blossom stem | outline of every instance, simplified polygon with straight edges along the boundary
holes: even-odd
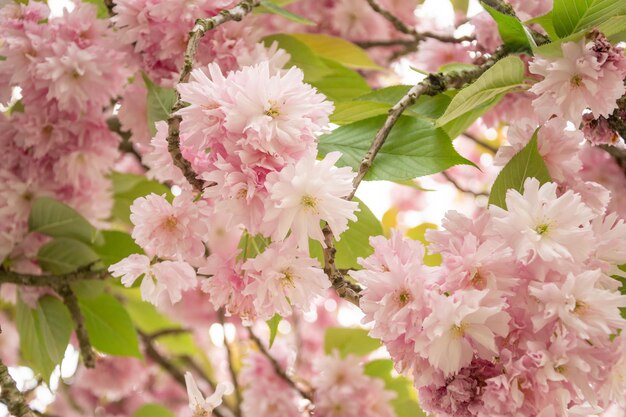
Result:
[[[498,148],[480,139],[472,133],[465,131],[462,135],[467,138],[474,142],[481,147],[487,150],[493,154],[497,154]]]
[[[190,74],[193,68],[194,59],[201,39],[210,30],[224,23],[231,21],[240,21],[256,7],[260,4],[260,0],[242,0],[239,4],[231,9],[221,11],[219,14],[210,18],[197,19],[194,26],[189,34],[186,50],[184,56],[184,63],[179,78],[179,83],[186,83],[189,79]],[[168,122],[168,135],[167,139],[169,152],[175,165],[179,168],[187,180],[194,189],[201,192],[204,188],[215,184],[213,183],[205,184],[204,181],[198,178],[190,163],[182,154],[180,147],[180,125],[183,118],[175,113],[185,106],[181,98],[180,94],[176,91],[176,102],[173,107]]]
[[[10,375],[7,367],[0,358],[0,402],[6,405],[11,415],[18,417],[35,417],[35,414],[26,403],[24,396],[17,388],[16,383]]]

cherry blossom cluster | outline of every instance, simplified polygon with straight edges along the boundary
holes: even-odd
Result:
[[[10,92],[18,88],[22,98],[12,106],[11,114],[0,114],[0,146],[4,159],[0,172],[0,180],[3,186],[0,192],[0,259],[10,256],[12,268],[26,272],[38,272],[38,267],[30,261],[39,247],[40,237],[30,236],[24,240],[27,230],[26,222],[32,199],[41,196],[51,196],[72,206],[96,224],[109,217],[112,204],[110,193],[110,182],[106,177],[117,158],[119,137],[110,131],[106,122],[110,102],[119,94],[132,70],[127,66],[126,51],[118,46],[106,22],[96,18],[96,8],[92,5],[80,4],[71,12],[65,11],[61,17],[50,17],[48,7],[39,1],[28,4],[10,4],[0,9],[0,86],[0,102],[6,103]]]
[[[178,112],[182,117],[180,133],[182,151],[200,177],[208,184],[201,199],[195,201],[190,191],[185,191],[170,203],[162,196],[151,195],[137,200],[132,207],[133,237],[147,255],[134,255],[110,268],[114,275],[123,277],[123,283],[128,286],[144,274],[141,286],[144,299],[161,305],[160,297],[168,293],[171,304],[180,301],[182,292],[198,285],[196,273],[209,278],[202,280],[201,288],[208,293],[215,308],[226,307],[228,312],[244,317],[269,319],[277,313],[287,317],[293,304],[306,311],[313,299],[324,294],[329,282],[318,262],[309,257],[309,238],[327,246],[320,222],[327,222],[336,240],[347,229],[349,220],[356,220],[357,203],[342,199],[351,192],[354,174],[350,168],[334,166],[340,157],[338,152],[329,153],[323,160],[317,160],[317,136],[327,125],[333,105],[303,80],[303,72],[296,68],[280,70],[285,57],[277,52],[274,59],[225,74],[214,64],[192,71],[190,82],[178,86],[182,100],[190,104]],[[146,159],[155,178],[177,182],[186,188],[181,172],[173,164],[167,152],[167,125],[160,123]],[[246,253],[242,253],[236,245],[221,245],[209,251],[209,223],[218,215],[226,230],[242,230]],[[256,257],[247,255],[248,243],[256,244],[257,237],[262,237],[264,248],[256,248]]]
[[[440,267],[427,267],[422,264],[424,249],[420,242],[406,240],[397,231],[390,240],[380,237],[371,238],[374,254],[361,262],[364,269],[351,274],[366,287],[361,302],[366,322],[374,323],[370,335],[382,339],[400,370],[412,370],[420,394],[421,407],[442,416],[540,415],[545,416],[564,416],[574,412],[591,414],[615,401],[623,404],[624,338],[620,333],[626,324],[619,309],[626,307],[626,297],[619,293],[620,282],[611,277],[620,272],[616,265],[626,259],[624,244],[626,224],[614,214],[600,215],[584,203],[581,195],[571,191],[558,191],[556,183],[540,184],[535,178],[528,178],[521,193],[512,189],[506,193],[506,209],[492,205],[473,220],[454,211],[447,214],[442,231],[428,231],[429,252],[441,254],[443,261]]]

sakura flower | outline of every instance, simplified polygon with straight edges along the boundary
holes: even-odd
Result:
[[[563,57],[554,59],[536,56],[529,66],[530,72],[545,77],[529,90],[539,96],[533,103],[536,111],[548,119],[553,113],[562,116],[576,125],[580,124],[584,110],[588,108],[597,116],[609,116],[617,106],[616,102],[626,91],[623,80],[626,74],[624,68],[613,65],[606,66],[598,60],[597,54],[593,49],[593,43],[587,44],[586,39],[579,42],[567,42],[562,44]]]
[[[185,372],[185,380],[189,402],[189,407],[192,411],[192,417],[206,417],[211,416],[214,409],[222,403],[222,398],[226,389],[225,384],[219,384],[217,385],[214,393],[209,397],[205,398],[204,396],[198,387],[193,375],[189,372]]]
[[[203,201],[194,202],[191,193],[184,193],[175,197],[171,205],[164,197],[152,194],[136,199],[130,207],[131,211],[130,219],[135,226],[132,235],[136,242],[149,253],[165,257],[183,256],[187,259],[194,259],[203,256],[205,251],[203,238],[208,232],[208,226],[204,220],[203,213],[208,210],[207,204]]]
[[[592,340],[596,337],[605,337],[626,325],[626,321],[621,317],[619,308],[626,307],[626,297],[616,292],[600,288],[598,284],[603,274],[598,270],[593,271],[586,271],[577,275],[569,273],[566,280],[562,283],[548,283],[540,282],[532,283],[529,288],[530,294],[539,300],[543,314],[539,314],[533,317],[533,323],[536,331],[540,330],[553,319],[559,319],[563,324],[583,338]]]
[[[582,202],[580,195],[568,191],[557,198],[555,183],[547,183],[541,186],[536,178],[529,178],[525,181],[523,195],[512,189],[507,190],[506,201],[508,211],[494,205],[490,206],[493,233],[507,241],[514,251],[516,256],[527,262],[534,260],[537,256],[545,261],[550,261],[560,258],[575,260],[584,260],[591,250],[591,232],[589,223],[594,217],[593,211]]]
[[[582,168],[582,163],[578,155],[583,136],[579,130],[566,130],[566,120],[559,118],[552,118],[539,128],[537,132],[537,145],[539,153],[543,158],[551,176],[555,181],[562,182],[576,174]],[[507,139],[511,146],[501,146],[497,153],[494,163],[503,166],[516,154],[524,148],[531,140],[537,126],[532,120],[524,119],[514,123],[508,128]]]
[[[423,322],[424,334],[426,338],[425,347],[430,364],[439,369],[447,376],[455,373],[465,366],[470,364],[475,353],[487,360],[498,354],[495,338],[499,336],[504,338],[509,332],[509,315],[503,311],[501,305],[494,305],[490,306],[483,304],[489,292],[470,290],[455,293],[455,296],[435,295],[432,302],[432,312]],[[417,344],[416,351],[421,348],[421,344]]]
[[[243,291],[243,295],[255,295],[254,304],[260,317],[267,320],[277,314],[288,317],[292,312],[291,305],[304,311],[309,311],[314,300],[325,295],[325,290],[330,286],[329,281],[316,260],[310,258],[307,253],[303,253],[297,249],[292,242],[274,242],[254,259],[249,259],[241,268],[252,281]]]
[[[143,276],[140,288],[143,299],[155,305],[159,305],[162,301],[161,298],[166,292],[169,297],[169,301],[173,304],[180,301],[183,291],[193,288],[197,285],[197,280],[195,271],[189,264],[179,261],[164,261],[151,264],[149,259],[146,255],[133,254],[119,262],[110,266],[109,270],[113,276],[122,278],[121,281],[124,286],[129,287],[139,278]]]
[[[310,154],[300,160],[294,165],[288,165],[279,172],[268,174],[266,184],[269,196],[264,220],[276,225],[272,237],[276,240],[283,240],[290,230],[299,247],[307,251],[309,238],[317,240],[326,248],[319,221],[326,220],[336,240],[347,229],[349,220],[357,221],[354,212],[358,210],[358,203],[342,199],[352,192],[352,183],[355,173],[348,167],[338,168],[334,165],[342,155],[338,152],[331,152],[321,161],[316,160],[314,155]]]

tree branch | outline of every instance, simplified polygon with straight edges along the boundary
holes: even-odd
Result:
[[[18,417],[36,417],[35,413],[30,408],[26,403],[25,399],[22,393],[18,390],[14,380],[10,375],[7,366],[0,360],[0,401],[6,405],[11,415]]]
[[[70,286],[66,283],[57,285],[54,287],[57,292],[63,299],[69,311],[76,326],[76,336],[78,340],[81,354],[84,363],[87,368],[95,368],[95,356],[84,322],[84,318],[80,309],[77,298]]]
[[[180,385],[184,388],[186,388],[186,384],[184,374],[178,367],[159,352],[156,348],[151,337],[145,333],[138,329],[136,330],[141,339],[145,349],[145,354],[156,363],[176,381]],[[218,417],[226,417],[222,410],[219,410],[225,406],[221,406],[213,410],[213,413]]]
[[[224,330],[223,342],[227,353],[229,371],[234,388],[235,400],[236,401],[235,408],[235,412],[236,416],[241,417],[241,407],[242,397],[241,390],[240,386],[238,382],[237,373],[235,370],[234,361],[234,357],[231,345],[227,338]],[[220,309],[218,313],[220,323],[224,328],[224,310]]]
[[[476,136],[467,131],[462,134],[462,136],[463,136],[476,143],[476,144],[494,154],[496,154],[498,150],[496,147],[480,139]]]
[[[268,351],[265,346],[259,338],[255,335],[250,327],[247,327],[249,336],[258,348],[261,353],[267,358],[272,365],[277,376],[284,380],[289,386],[295,390],[304,398],[308,400],[312,403],[313,399],[312,393],[306,391],[301,388],[289,377],[285,371],[273,356]]]
[[[56,275],[44,275],[22,274],[10,271],[0,270],[0,284],[7,283],[25,286],[40,287],[49,287],[53,288],[61,284],[69,284],[80,281],[89,280],[103,280],[111,276],[107,270],[99,271],[79,271],[66,274]]]
[[[188,82],[199,43],[203,36],[210,30],[220,25],[229,21],[240,21],[244,17],[251,12],[253,8],[259,5],[260,0],[243,0],[236,6],[231,9],[222,11],[217,15],[211,18],[197,19],[194,26],[189,34],[189,38],[184,56],[184,64],[181,70],[178,83],[184,83]],[[198,178],[189,161],[185,159],[180,150],[180,125],[182,121],[182,117],[176,113],[185,106],[180,95],[176,89],[176,102],[173,107],[171,115],[168,119],[168,135],[167,139],[169,152],[175,165],[179,168],[187,180],[194,189],[201,192],[205,186],[204,181]]]
[[[463,187],[451,176],[445,171],[440,172],[445,178],[448,182],[449,182],[459,191],[468,194],[472,195],[475,197],[484,196],[489,197],[489,193],[485,192],[476,192]]]

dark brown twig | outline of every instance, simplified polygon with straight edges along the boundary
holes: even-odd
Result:
[[[489,193],[485,192],[476,192],[468,189],[462,186],[450,175],[445,171],[440,172],[446,179],[449,182],[459,191],[468,194],[472,195],[476,197],[482,196],[489,197]]]
[[[254,333],[251,328],[248,328],[248,332],[251,339],[255,344],[261,353],[269,360],[272,365],[277,376],[278,376],[301,395],[304,398],[308,400],[312,403],[313,399],[312,393],[306,391],[301,388],[288,376],[286,372],[277,361],[269,352],[263,343]]]
[[[91,345],[88,333],[84,322],[84,318],[80,309],[77,297],[69,285],[66,283],[54,286],[57,292],[63,299],[71,315],[76,327],[75,331],[76,333],[83,362],[87,368],[95,368],[95,354]]]
[[[496,154],[498,150],[496,147],[480,139],[474,135],[469,132],[465,131],[462,135],[467,138],[474,142],[481,147],[487,150],[493,154]]]
[[[16,285],[39,287],[53,287],[60,284],[69,284],[75,282],[87,280],[103,280],[111,276],[107,270],[99,271],[79,271],[66,274],[56,275],[42,275],[22,274],[10,271],[0,270],[0,284],[5,283],[18,284]]]
[[[208,31],[224,23],[231,21],[240,21],[244,17],[251,12],[253,8],[259,5],[260,0],[243,0],[236,6],[231,9],[222,11],[214,17],[202,19],[197,19],[194,26],[190,32],[188,41],[184,57],[184,64],[181,70],[178,83],[184,83],[188,82],[193,66],[195,56],[201,39]],[[180,94],[176,91],[177,100],[172,109],[171,115],[168,119],[168,135],[167,139],[169,152],[175,165],[179,168],[187,180],[194,189],[201,192],[205,186],[209,186],[211,184],[204,184],[204,181],[198,178],[189,161],[184,158],[180,149],[180,125],[182,121],[182,117],[176,113],[185,106],[181,98]]]

